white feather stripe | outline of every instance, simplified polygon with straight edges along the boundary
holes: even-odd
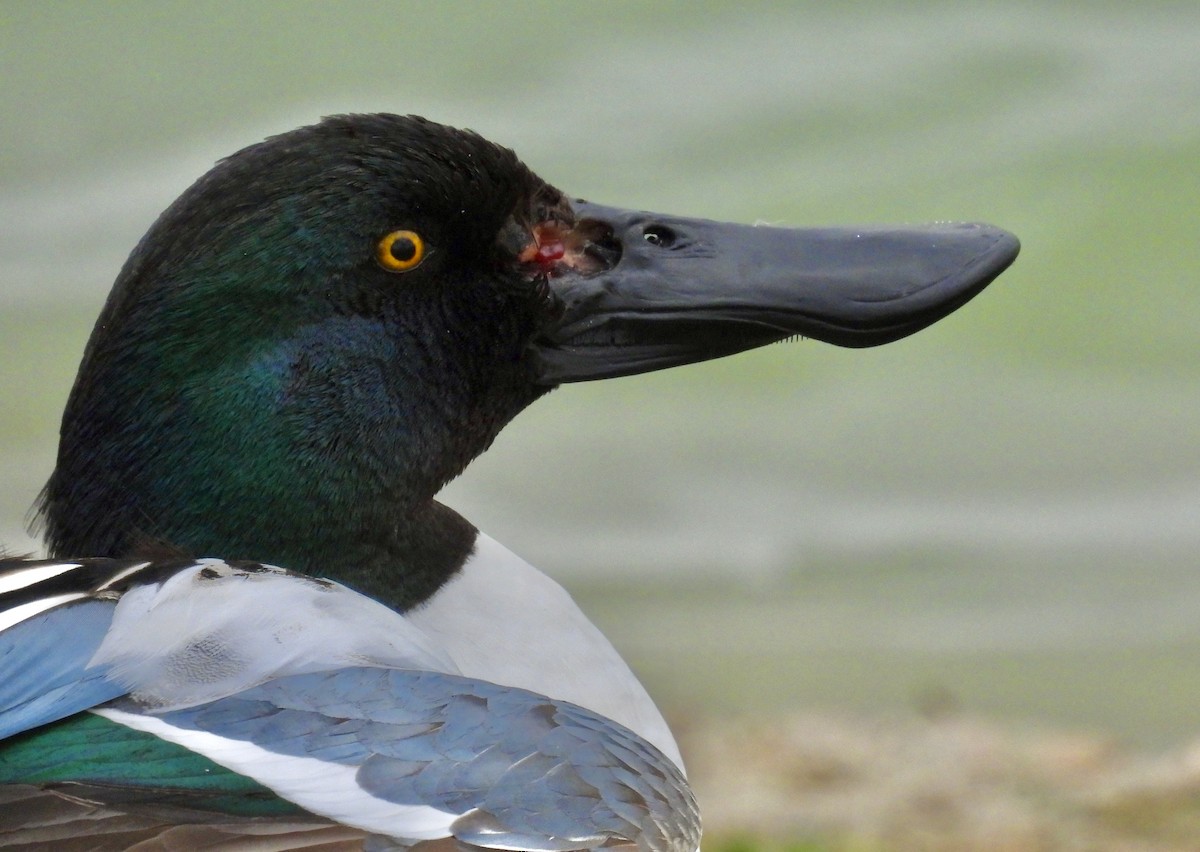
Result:
[[[283,798],[312,812],[342,824],[393,837],[415,840],[434,840],[451,836],[450,826],[459,816],[427,806],[397,804],[373,797],[359,786],[355,776],[358,767],[328,762],[309,757],[297,757],[279,754],[247,742],[229,739],[205,732],[175,728],[159,718],[112,709],[93,709],[94,713],[115,722],[182,746],[242,775],[249,777],[269,788]]]
[[[104,582],[96,587],[96,591],[101,591],[109,588],[118,582],[150,565],[150,562],[141,562],[132,565],[116,573],[110,577]]]
[[[26,567],[18,567],[0,576],[0,594],[9,592],[27,587],[80,567],[79,563],[33,563]]]
[[[0,613],[0,631],[7,629],[40,613],[62,604],[90,596],[83,593],[67,593],[43,598],[13,607]]]

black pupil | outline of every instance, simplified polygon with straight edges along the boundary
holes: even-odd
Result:
[[[390,248],[390,253],[393,258],[400,262],[409,262],[415,257],[417,249],[415,242],[410,237],[399,237],[392,242]]]
[[[643,234],[643,239],[648,243],[655,246],[666,248],[672,246],[675,240],[675,236],[672,230],[665,226],[657,225],[650,225],[645,228]]]

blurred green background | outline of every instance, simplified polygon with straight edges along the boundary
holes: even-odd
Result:
[[[15,551],[30,547],[24,515],[52,467],[57,421],[89,328],[124,257],[158,212],[216,159],[264,136],[340,111],[409,111],[472,128],[512,148],[553,184],[596,201],[716,218],[792,225],[987,220],[1016,232],[1024,243],[1017,265],[959,313],[915,337],[877,350],[845,351],[805,341],[656,375],[561,389],[520,417],[444,496],[479,526],[570,586],[675,717],[746,709],[910,712],[948,704],[982,716],[1112,732],[1137,744],[1167,744],[1200,734],[1200,361],[1195,340],[1200,317],[1200,7],[1193,3],[497,3],[3,3],[0,13],[0,539]]]

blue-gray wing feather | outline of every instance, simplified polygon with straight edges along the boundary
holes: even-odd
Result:
[[[697,805],[680,771],[663,754],[629,730],[581,707],[521,690],[445,673],[359,667],[280,678],[209,704],[154,714],[170,725],[245,741],[276,753],[357,766],[356,781],[367,795],[399,804],[429,806],[458,816],[451,829],[458,841],[475,846],[555,851],[631,842],[648,851],[694,852],[700,833]]]
[[[110,626],[115,604],[110,600],[82,599],[55,607],[18,623],[0,632],[0,688],[0,739],[71,715],[124,694],[128,690],[107,678],[108,666],[91,666],[90,661]]]

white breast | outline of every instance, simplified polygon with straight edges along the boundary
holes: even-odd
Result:
[[[683,765],[677,745],[662,715],[640,682],[601,632],[587,618],[561,586],[486,535],[479,534],[472,557],[430,600],[405,614],[440,645],[464,675],[521,688],[587,707],[624,725],[656,746],[682,769]]]

